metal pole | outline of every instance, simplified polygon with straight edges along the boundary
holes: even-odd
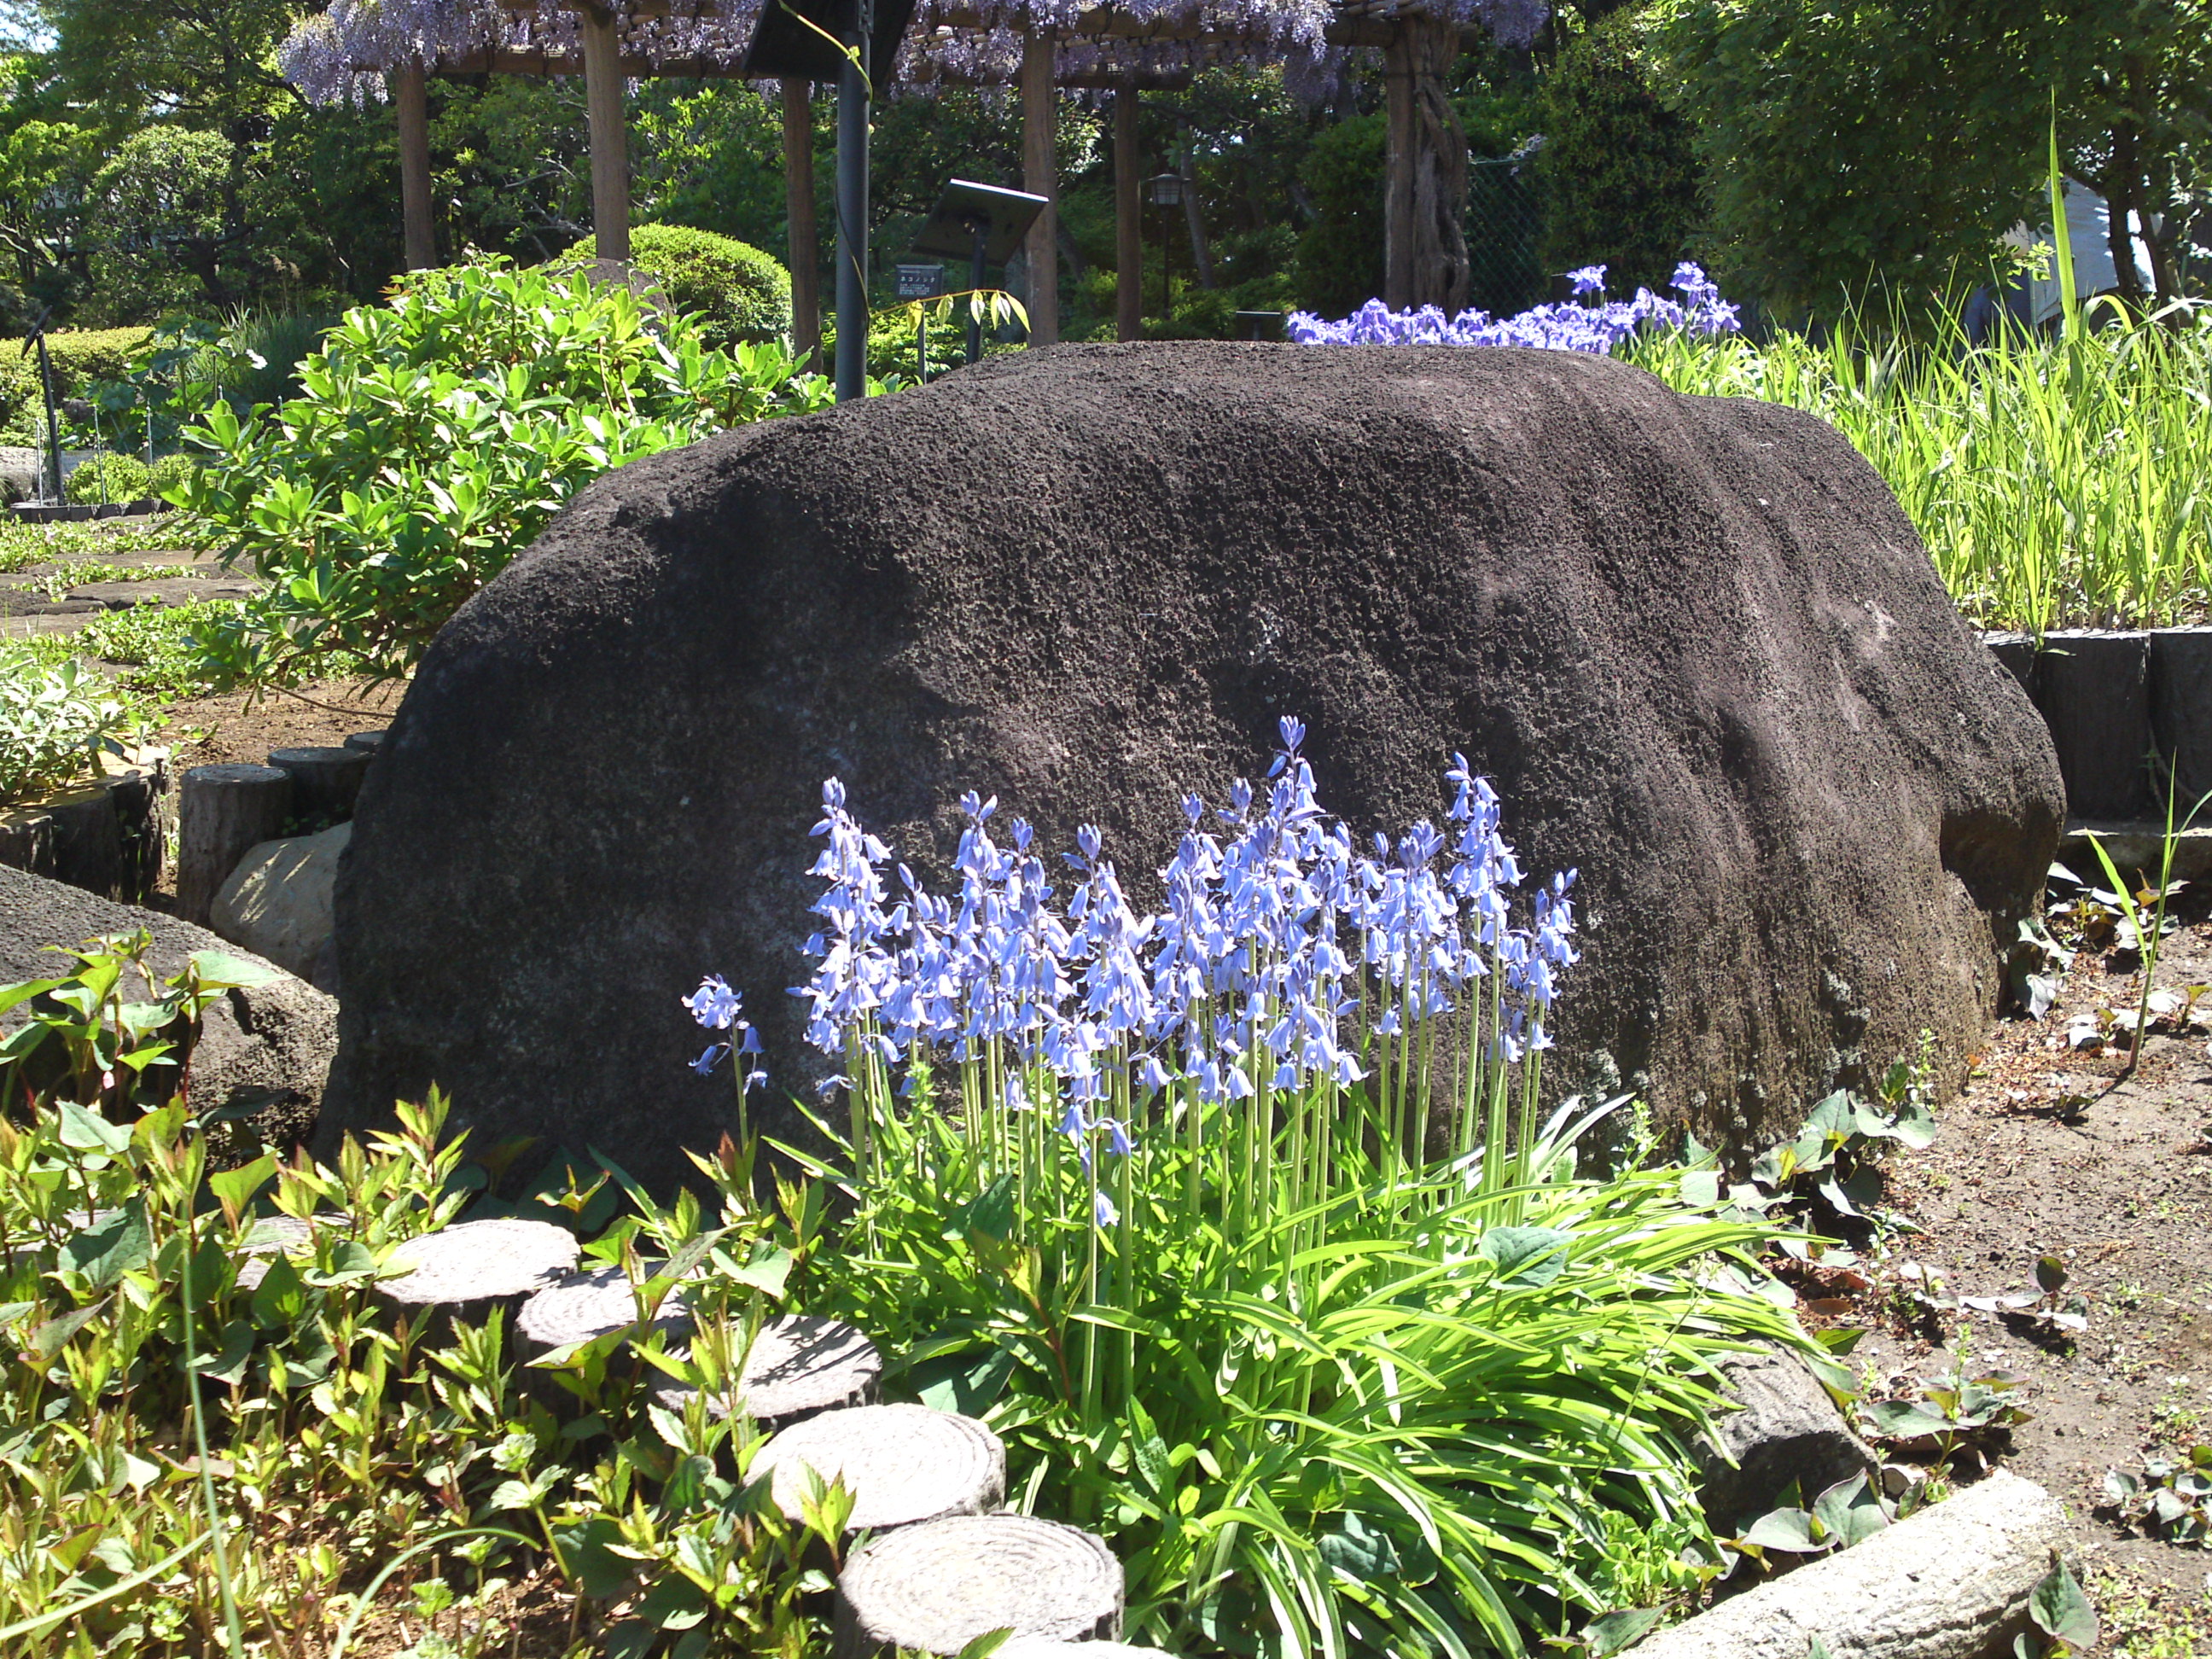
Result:
[[[836,396],[842,402],[866,397],[869,319],[867,295],[870,92],[868,57],[872,25],[872,0],[855,0],[848,46],[853,50],[841,68],[838,88],[836,329],[835,367]]]
[[[966,343],[966,360],[969,364],[976,363],[981,354],[981,326],[974,295],[982,289],[986,277],[988,222],[980,218],[972,222],[973,238],[970,277],[971,294]]]
[[[46,425],[47,446],[53,483],[52,501],[60,503],[64,499],[61,451],[50,357],[42,318],[37,343]]]

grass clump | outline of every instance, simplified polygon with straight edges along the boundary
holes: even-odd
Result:
[[[2212,310],[2187,319],[2130,322],[2053,339],[2009,333],[1978,346],[1956,332],[1929,345],[1866,339],[1842,331],[1819,343],[1784,332],[1767,341],[1647,335],[1624,353],[1684,392],[1756,398],[1805,410],[1832,423],[1883,477],[1912,520],[1960,610],[1982,626],[2040,633],[2055,628],[2166,625],[2212,619]]]

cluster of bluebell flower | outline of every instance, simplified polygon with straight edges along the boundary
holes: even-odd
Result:
[[[1640,287],[1630,301],[1604,301],[1606,265],[1595,264],[1566,273],[1575,298],[1565,303],[1541,305],[1507,319],[1472,309],[1449,318],[1435,305],[1402,313],[1392,312],[1380,300],[1370,301],[1347,318],[1333,322],[1306,312],[1293,313],[1287,324],[1290,339],[1305,344],[1437,344],[1469,346],[1521,346],[1607,355],[1642,331],[1668,329],[1706,337],[1739,331],[1738,307],[1720,299],[1719,290],[1699,265],[1686,261],[1678,265],[1670,284],[1683,296],[1679,302]]]
[[[1364,846],[1319,806],[1299,721],[1285,718],[1272,771],[1260,788],[1239,780],[1218,811],[1187,796],[1188,831],[1164,871],[1164,904],[1153,915],[1134,909],[1094,826],[1078,830],[1064,903],[1030,824],[1012,819],[998,839],[997,800],[966,795],[954,895],[935,894],[851,814],[840,781],[825,782],[814,873],[826,884],[806,950],[820,964],[806,986],[808,1039],[841,1061],[862,1178],[873,1116],[921,1091],[952,1110],[947,1073],[957,1078],[957,1109],[989,1171],[1016,1175],[1024,1194],[1056,1186],[1054,1170],[1078,1164],[1098,1224],[1117,1222],[1129,1188],[1096,1169],[1094,1147],[1127,1162],[1156,1131],[1189,1150],[1218,1148],[1208,1184],[1231,1209],[1261,1202],[1259,1165],[1295,1158],[1294,1203],[1328,1194],[1332,1150],[1346,1134],[1392,1168],[1425,1163],[1431,1150],[1474,1153],[1497,1180],[1510,1142],[1526,1142],[1559,972],[1577,961],[1571,871],[1538,890],[1529,926],[1514,926],[1509,903],[1522,878],[1492,787],[1455,755],[1443,829],[1425,821]],[[699,995],[719,1015],[725,988],[711,979]]]

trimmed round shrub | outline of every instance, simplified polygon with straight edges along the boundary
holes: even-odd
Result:
[[[70,473],[65,484],[66,497],[72,503],[125,502],[143,499],[151,494],[151,475],[145,463],[133,456],[119,453],[110,453],[81,465]]]
[[[791,281],[786,267],[763,251],[729,237],[680,225],[646,224],[632,228],[630,265],[654,279],[673,307],[695,317],[707,344],[723,349],[742,343],[760,343],[787,334],[791,326]],[[595,245],[588,239],[572,246],[554,263],[562,268],[590,263],[596,258]]]

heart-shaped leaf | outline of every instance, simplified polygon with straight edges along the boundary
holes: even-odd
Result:
[[[1542,1227],[1503,1226],[1491,1228],[1483,1234],[1476,1254],[1496,1267],[1496,1283],[1504,1288],[1539,1288],[1555,1281],[1564,1270],[1573,1235],[1559,1230]]]

